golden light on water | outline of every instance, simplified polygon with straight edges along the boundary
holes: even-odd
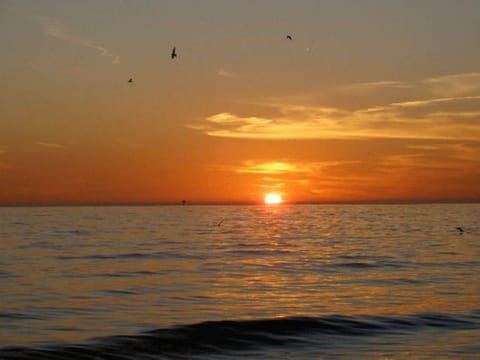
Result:
[[[266,194],[264,200],[265,204],[278,204],[282,203],[282,199],[280,195],[278,194],[272,193],[268,193],[270,194]]]

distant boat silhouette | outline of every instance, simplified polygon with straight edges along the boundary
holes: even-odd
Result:
[[[288,36],[287,34],[286,39],[291,40],[292,40],[292,38],[289,34]]]
[[[173,58],[177,57],[176,51],[176,47],[173,47],[171,54],[171,59],[175,59]]]
[[[133,78],[129,78],[128,82],[131,83],[133,82]]]
[[[464,231],[465,230],[461,227],[456,227],[456,229],[459,233],[463,233]]]

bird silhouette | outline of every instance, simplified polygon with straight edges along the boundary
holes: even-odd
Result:
[[[171,54],[171,59],[175,59],[173,58],[177,57],[176,51],[176,47],[173,47]]]
[[[289,34],[288,36],[287,34],[286,39],[291,40],[292,40],[292,38]]]
[[[456,229],[459,233],[463,233],[464,231],[465,230],[461,227],[456,227]]]
[[[132,83],[133,82],[133,78],[129,78],[128,83]]]

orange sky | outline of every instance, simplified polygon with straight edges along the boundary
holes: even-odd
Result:
[[[480,201],[480,25],[478,18],[480,3],[476,1],[345,1],[298,1],[268,0],[260,2],[207,1],[76,1],[7,1],[0,3],[0,76],[4,85],[0,90],[0,204],[131,203],[179,203],[183,198],[192,203],[259,203],[267,192],[281,193],[287,202],[443,201]],[[177,46],[178,58],[170,60],[171,47]]]

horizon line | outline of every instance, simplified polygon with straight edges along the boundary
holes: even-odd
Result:
[[[246,201],[242,202],[238,201],[194,201],[183,204],[181,200],[177,202],[14,202],[0,203],[0,207],[96,207],[133,206],[131,207],[152,206],[272,206],[262,202]],[[420,199],[412,200],[393,199],[389,200],[379,200],[323,201],[285,201],[280,204],[274,204],[273,206],[298,205],[400,205],[443,204],[480,204],[480,199]]]

